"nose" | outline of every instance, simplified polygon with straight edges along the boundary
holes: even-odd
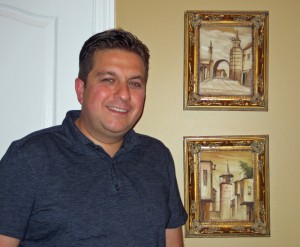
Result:
[[[118,97],[123,100],[125,101],[129,99],[130,99],[130,90],[128,85],[127,82],[120,82],[117,87],[116,93],[117,97]]]

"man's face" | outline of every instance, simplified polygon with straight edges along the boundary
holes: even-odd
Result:
[[[76,80],[76,89],[77,97],[82,106],[82,110],[80,118],[81,128],[86,135],[92,140],[107,141],[122,137],[136,124],[143,112],[146,90],[145,68],[142,60],[137,54],[122,50],[112,49],[95,53],[94,58],[94,65],[88,76],[85,87],[83,81],[78,78]]]

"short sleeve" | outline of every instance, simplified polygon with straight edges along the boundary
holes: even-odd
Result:
[[[34,202],[36,183],[36,179],[35,172],[30,161],[30,158],[25,151],[21,151],[19,147],[13,142],[0,162],[0,234],[10,236],[18,239],[22,239],[26,231],[27,225]]]
[[[169,208],[171,215],[168,223],[167,228],[176,228],[181,226],[184,225],[187,219],[187,214],[184,208],[180,195],[177,182],[174,163],[171,153],[170,153],[168,149],[167,156],[169,172],[170,193],[169,198]]]

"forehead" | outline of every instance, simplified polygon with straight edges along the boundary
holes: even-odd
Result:
[[[143,77],[146,82],[147,79],[145,66],[141,57],[137,54],[133,52],[125,50],[117,49],[106,49],[108,50],[103,50],[95,52],[93,59],[93,66],[90,72],[92,74],[100,72],[108,72],[106,71],[114,72],[121,71],[138,76]]]
[[[104,50],[100,50],[95,52],[93,58],[94,63],[99,62],[97,61],[103,62],[101,61],[113,60],[115,57],[118,61],[120,59],[124,60],[128,59],[129,60],[128,62],[135,60],[135,62],[139,62],[143,64],[143,60],[142,59],[137,53],[121,49],[106,49]]]

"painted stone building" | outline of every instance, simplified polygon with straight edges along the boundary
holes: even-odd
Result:
[[[216,165],[210,160],[200,160],[199,173],[200,209],[200,217],[201,221],[225,221],[240,220],[249,221],[253,220],[253,205],[254,201],[253,188],[253,178],[247,178],[243,172],[240,175],[240,179],[235,180],[233,175],[230,171],[228,163],[226,169],[219,177],[219,182],[214,185],[214,173],[216,169]]]

